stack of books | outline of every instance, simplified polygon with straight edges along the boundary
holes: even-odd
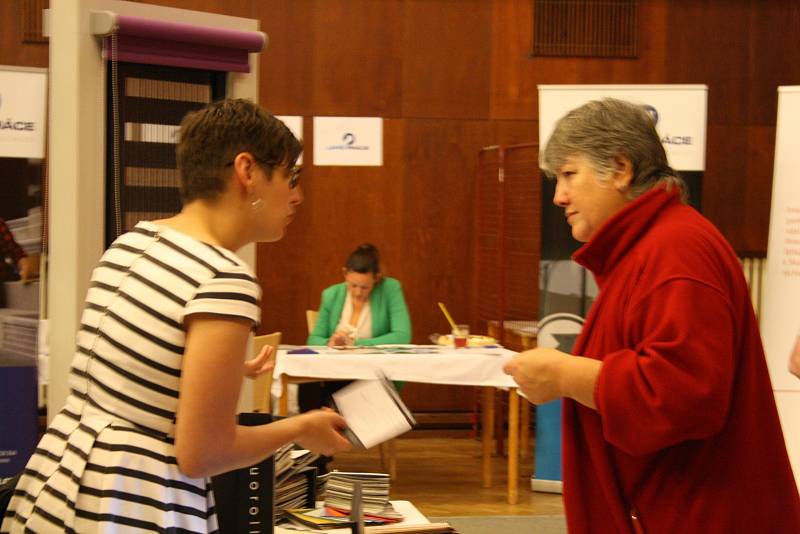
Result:
[[[274,508],[276,521],[282,516],[284,511],[290,509],[314,507],[316,499],[317,468],[309,466],[319,457],[309,451],[295,448],[291,443],[283,447],[276,452],[274,457],[275,467],[275,504]]]
[[[324,476],[326,480],[325,487],[325,506],[337,510],[349,512],[351,508],[355,482],[361,482],[362,502],[362,509],[365,515],[368,515],[390,519],[399,519],[403,517],[395,511],[389,502],[390,486],[390,478],[389,474],[333,471]]]

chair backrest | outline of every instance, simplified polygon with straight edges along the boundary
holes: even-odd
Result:
[[[309,308],[306,312],[307,326],[309,335],[314,329],[319,315],[319,310],[310,310]]]
[[[271,413],[271,390],[273,375],[271,370],[254,379],[253,388],[253,411]],[[268,345],[274,347],[273,358],[276,356],[278,346],[281,341],[282,332],[275,332],[270,334],[254,337],[252,357],[256,357],[264,347]]]

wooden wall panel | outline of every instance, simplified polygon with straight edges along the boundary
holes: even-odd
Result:
[[[0,3],[0,20],[4,24],[0,34],[0,65],[7,65],[33,67],[48,67],[48,45],[41,43],[23,43],[23,30],[18,9],[18,0],[5,0]]]
[[[415,325],[415,340],[425,343],[432,332],[449,333],[450,328],[437,305],[438,300],[444,302],[457,322],[469,322],[469,299],[472,268],[472,210],[474,193],[473,184],[478,149],[492,142],[491,125],[486,121],[467,121],[432,119],[416,119],[407,121],[406,136],[407,140],[405,180],[408,184],[405,191],[403,229],[404,256],[410,308]]]
[[[402,65],[402,112],[404,117],[427,118],[435,117],[460,118],[487,118],[489,109],[489,88],[491,64],[492,3],[481,0],[406,0],[404,18],[405,39],[402,54],[398,59]]]
[[[312,76],[314,101],[314,113],[318,115],[371,116],[399,117],[401,107],[401,68],[404,55],[402,33],[404,2],[376,2],[369,0],[354,0],[346,2],[334,2],[320,0],[314,3],[314,11],[308,17],[313,30],[314,46],[311,57],[295,59],[299,61],[309,61],[313,66]]]
[[[270,0],[257,3],[252,16],[261,20],[261,29],[268,34],[270,41],[267,50],[260,55],[260,73],[259,100],[265,108],[277,114],[292,115],[313,116],[314,70],[311,59],[315,45],[314,27],[310,22],[310,17],[313,12],[313,0]]]
[[[532,119],[538,117],[538,104],[537,83],[557,83],[543,81],[542,77],[531,75],[531,54],[533,46],[533,0],[510,0],[505,2],[494,2],[492,13],[491,69],[490,104],[490,113],[492,118],[522,119]],[[551,58],[540,58],[538,61],[545,65],[555,61]],[[538,137],[538,126],[535,135]]]
[[[239,17],[258,18],[252,14],[254,4],[252,0],[130,0],[135,2],[175,8],[206,12]]]
[[[800,9],[795,2],[686,2],[669,3],[668,33],[671,37],[667,81],[677,83],[705,83],[709,86],[707,164],[703,182],[703,204],[706,215],[721,229],[737,251],[760,254],[766,252],[773,166],[778,86],[800,84],[800,67],[795,60],[800,52],[800,43],[796,38],[800,23]]]

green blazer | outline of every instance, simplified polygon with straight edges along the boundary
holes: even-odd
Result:
[[[400,282],[396,279],[387,277],[375,285],[370,295],[370,303],[373,338],[356,339],[356,345],[407,344],[411,342],[411,323]],[[322,293],[319,314],[315,327],[307,339],[306,345],[326,345],[339,323],[347,293],[346,283],[339,283],[326,288]]]

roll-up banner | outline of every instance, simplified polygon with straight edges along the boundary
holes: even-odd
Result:
[[[46,69],[29,68],[0,65],[0,157],[11,158],[27,158],[40,159],[44,158],[46,116],[47,74]]]
[[[800,340],[800,86],[778,87],[778,101],[774,169],[767,261],[762,307],[762,320],[761,329],[771,378],[790,458],[798,485],[800,485],[800,379],[790,373],[787,366],[790,356]]]
[[[703,171],[705,166],[707,86],[703,85],[539,85],[539,145],[544,147],[552,132],[557,121],[569,111],[590,101],[609,97],[624,100],[643,105],[654,120],[672,168],[681,171]]]

